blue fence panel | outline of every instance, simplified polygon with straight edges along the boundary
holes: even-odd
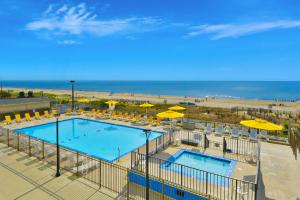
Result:
[[[183,190],[167,184],[163,184],[159,181],[154,179],[149,178],[149,188],[154,191],[161,193],[162,193],[163,188],[164,186],[164,193],[165,195],[178,200],[208,200],[208,198],[200,196],[196,194],[192,193],[188,191]],[[128,177],[129,181],[142,186],[145,187],[146,187],[146,180],[145,176],[133,172],[129,172],[128,175]]]

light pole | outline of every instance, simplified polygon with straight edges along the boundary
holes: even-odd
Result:
[[[70,82],[72,86],[72,111],[74,111],[74,85],[75,81],[73,80],[70,81]]]
[[[56,141],[57,157],[57,162],[56,175],[54,176],[59,177],[60,175],[60,153],[59,149],[60,151],[59,146],[59,118],[60,114],[58,113],[55,115],[56,119]]]
[[[146,136],[146,200],[147,200],[151,199],[149,197],[149,138],[151,134],[151,130],[149,129],[145,129],[143,130]]]

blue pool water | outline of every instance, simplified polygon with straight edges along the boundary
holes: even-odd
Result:
[[[135,128],[90,120],[77,118],[75,119],[65,120],[59,122],[59,142],[61,146],[108,161],[112,162],[118,158],[118,147],[120,150],[120,155],[122,156],[145,144],[145,135],[142,129]],[[19,129],[15,130],[18,132],[51,143],[56,143],[56,123],[50,123],[46,124]],[[160,136],[163,133],[157,132],[152,132],[149,139],[153,139]]]
[[[164,163],[163,167],[168,170],[174,171],[178,173],[181,173],[181,169],[185,175],[194,176],[199,176],[199,178],[204,179],[205,173],[198,171],[201,170],[206,172],[210,172],[218,175],[230,177],[231,176],[236,163],[236,161],[224,158],[209,155],[182,149],[168,159],[168,161]],[[182,168],[175,164],[174,163],[180,164],[186,166],[188,166]],[[196,170],[188,170],[187,167],[193,168]]]

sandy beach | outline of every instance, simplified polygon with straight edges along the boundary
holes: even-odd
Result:
[[[76,90],[75,92],[76,98],[85,97],[93,99],[110,99],[121,100],[148,101],[152,103],[160,103],[177,104],[180,102],[192,102],[200,106],[212,107],[229,108],[237,107],[252,108],[259,108],[268,109],[270,104],[277,106],[272,106],[272,110],[276,111],[295,112],[300,112],[300,102],[285,102],[281,101],[261,100],[236,99],[224,98],[202,98],[188,97],[178,96],[156,95],[144,94],[122,93],[99,92],[85,91],[80,91]],[[46,89],[42,89],[14,88],[3,88],[3,90],[8,90],[16,92],[22,91],[26,92],[30,91],[37,92],[44,91],[42,92],[52,94],[59,95],[71,95],[71,91],[69,90]]]

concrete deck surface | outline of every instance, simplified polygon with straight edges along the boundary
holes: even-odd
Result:
[[[119,199],[116,193],[114,193],[109,190],[102,188],[82,178],[79,178],[68,172],[62,172],[62,175],[58,178],[55,177],[55,167],[42,162],[32,157],[30,157],[24,153],[18,152],[14,148],[9,148],[4,144],[0,144],[0,200],[12,200],[16,199],[21,200],[56,200],[54,199],[63,200],[61,199],[70,200],[104,200]]]

